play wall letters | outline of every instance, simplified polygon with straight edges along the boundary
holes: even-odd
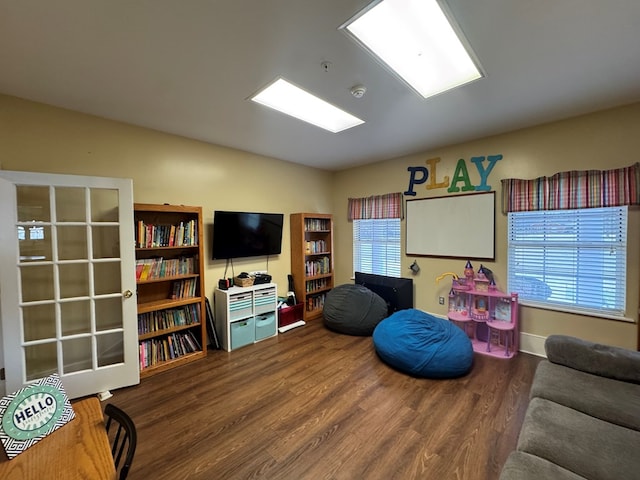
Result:
[[[429,190],[441,188],[447,188],[447,192],[491,191],[491,185],[487,184],[488,177],[496,163],[504,157],[500,154],[496,155],[472,157],[470,160],[475,165],[480,177],[480,183],[474,186],[471,182],[467,165],[464,159],[459,159],[456,165],[452,181],[449,176],[444,176],[442,181],[438,181],[436,168],[441,159],[438,157],[426,160],[427,167],[421,166],[409,167],[407,169],[410,175],[408,188],[403,195],[414,196],[418,194],[413,190],[416,185],[426,184],[425,188]],[[462,182],[462,187],[457,186]]]

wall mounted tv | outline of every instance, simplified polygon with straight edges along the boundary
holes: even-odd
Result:
[[[266,256],[280,254],[282,241],[283,219],[284,215],[277,213],[261,213],[226,211],[219,211],[214,211],[213,226],[212,259],[228,259],[244,257]]]
[[[414,308],[413,281],[411,278],[392,277],[382,275],[359,272],[355,272],[355,284],[363,285],[384,299],[387,304],[389,315],[399,310]]]

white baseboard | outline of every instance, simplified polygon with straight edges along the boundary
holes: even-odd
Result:
[[[520,332],[520,338],[519,351],[542,357],[546,357],[544,346],[545,341],[546,337],[538,335],[531,334],[524,332]]]

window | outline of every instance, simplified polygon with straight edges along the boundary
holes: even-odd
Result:
[[[369,219],[353,220],[353,245],[354,271],[391,276],[400,277],[401,238],[399,217],[391,219]]]
[[[517,292],[522,304],[621,319],[625,315],[626,286],[627,206],[619,207],[537,211],[508,213],[508,291]]]

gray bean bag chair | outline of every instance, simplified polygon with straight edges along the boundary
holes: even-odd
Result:
[[[327,293],[323,310],[323,317],[324,325],[329,329],[344,334],[360,336],[371,336],[378,323],[388,316],[387,304],[380,296],[362,285],[344,284],[334,288]]]

